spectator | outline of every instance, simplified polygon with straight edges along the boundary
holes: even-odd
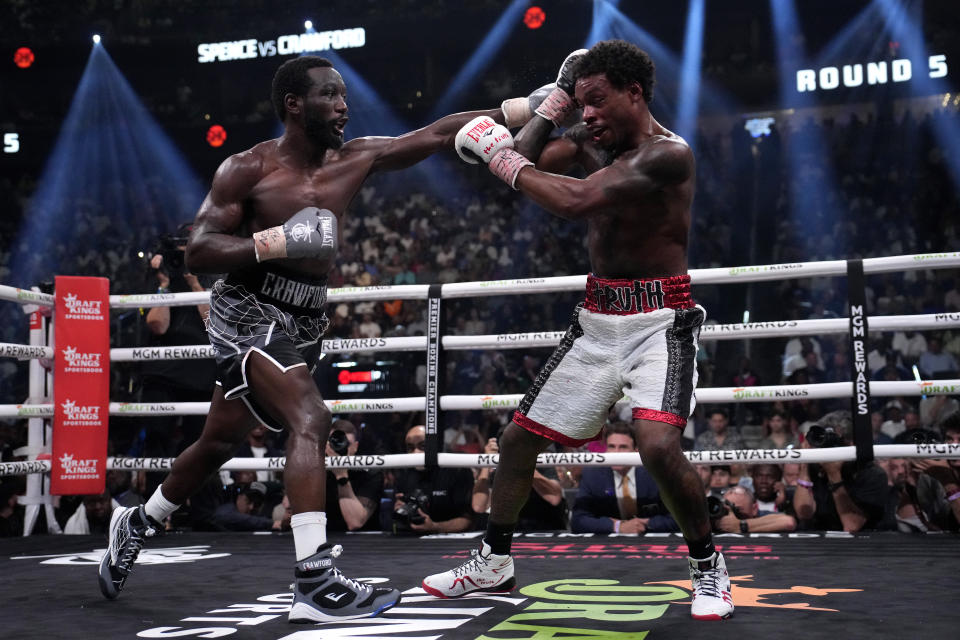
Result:
[[[709,430],[702,433],[695,439],[694,450],[738,450],[747,448],[737,429],[729,426],[728,413],[722,409],[714,409],[709,414],[708,420]]]
[[[892,458],[887,464],[891,495],[888,509],[887,520],[893,522],[895,528],[902,532],[917,532],[926,533],[931,531],[956,530],[957,524],[944,485],[937,477],[946,482],[946,486],[957,491],[958,481],[952,469],[945,462],[920,459],[910,461],[902,458]]]
[[[267,439],[267,428],[258,421],[247,435],[246,442],[235,452],[234,457],[241,458],[279,458],[284,456],[283,450],[276,447]],[[276,481],[278,473],[266,470],[259,470],[254,472],[255,476],[252,480],[263,482]]]
[[[473,523],[473,512],[471,508],[471,498],[473,486],[473,473],[467,468],[430,468],[418,467],[398,469],[395,474],[395,487],[394,520],[397,532],[411,532],[417,534],[442,533],[454,533],[468,530]],[[424,452],[425,426],[418,425],[409,429],[405,436],[406,453]]]
[[[886,473],[873,462],[859,468],[855,461],[801,464],[793,503],[797,519],[808,528],[823,530],[840,530],[851,532],[875,528],[882,523],[888,494]],[[818,426],[832,430],[844,444],[851,445],[852,420],[848,411],[834,411],[823,416],[818,422]],[[809,442],[804,441],[801,448],[809,448]]]
[[[764,515],[769,513],[788,512],[790,505],[787,501],[787,497],[783,480],[783,473],[780,465],[770,464],[759,464],[751,466],[751,475],[754,487],[754,496],[756,500],[759,515]]]
[[[758,449],[781,449],[794,448],[799,446],[798,435],[790,429],[791,424],[786,413],[778,409],[774,409],[770,414],[765,425],[767,431],[767,435],[759,444]]]
[[[267,488],[263,483],[255,481],[248,484],[234,483],[233,498],[217,507],[213,514],[213,522],[225,531],[277,531],[289,529],[290,525],[289,519],[278,520],[258,514],[267,496]]]
[[[898,358],[896,352],[890,351],[886,353],[884,366],[874,371],[870,378],[875,381],[900,381],[913,379],[913,376],[904,368],[898,365]]]
[[[104,490],[101,494],[84,496],[82,501],[75,511],[64,525],[63,532],[68,535],[87,535],[91,534],[104,535],[108,532],[112,511],[120,505],[113,500],[108,490]]]
[[[327,468],[326,507],[327,529],[335,532],[379,529],[378,518],[371,517],[378,511],[383,493],[383,472],[363,469],[333,469]],[[356,427],[352,422],[338,418],[331,426],[331,434],[326,446],[326,456],[346,455],[351,456],[356,455],[360,444]],[[345,453],[334,450],[332,445],[343,446],[336,431],[341,431],[343,440],[348,444]]]
[[[643,467],[618,466],[614,467],[589,467],[583,470],[577,496],[571,517],[571,530],[575,533],[621,533],[642,534],[648,532],[679,532],[679,526],[662,505],[656,483]],[[635,433],[631,425],[623,421],[608,424],[605,430],[606,452],[638,452]]]
[[[894,440],[898,435],[906,430],[903,407],[902,403],[898,400],[889,400],[885,406],[883,414],[884,420],[881,426],[881,432]]]
[[[871,426],[873,437],[873,444],[877,445],[886,444],[893,444],[893,438],[883,432],[882,428],[884,423],[884,413],[880,411],[874,411],[870,413],[871,421]]]
[[[928,347],[925,337],[920,333],[916,331],[898,331],[893,334],[891,345],[892,350],[898,354],[907,366],[911,366],[917,362],[922,353],[926,351]]]
[[[359,326],[359,331],[361,337],[368,338],[376,338],[381,337],[382,333],[381,326],[375,321],[372,313],[365,313],[363,316],[363,320]]]
[[[535,470],[530,495],[520,512],[517,531],[547,531],[567,529],[567,507],[564,498],[563,488],[557,478],[556,468],[550,467]],[[472,510],[481,517],[477,524],[478,528],[485,528],[490,506],[490,498],[496,470],[489,467],[483,467],[476,470],[472,498]],[[500,434],[491,438],[485,443],[484,453],[495,454],[499,452],[498,442]]]
[[[928,341],[928,349],[919,356],[918,367],[924,379],[940,379],[952,377],[957,374],[960,369],[954,356],[942,350],[942,343],[939,337],[931,336]]]
[[[790,532],[795,530],[797,523],[793,516],[783,513],[767,513],[760,516],[757,502],[752,491],[742,486],[735,486],[728,489],[723,495],[723,499],[728,509],[723,516],[713,521],[714,530],[718,532],[737,533],[757,533]]]

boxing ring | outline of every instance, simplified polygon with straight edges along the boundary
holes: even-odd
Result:
[[[781,632],[785,624],[817,637],[836,634],[840,624],[848,638],[887,636],[955,638],[955,617],[932,606],[954,590],[956,535],[908,535],[889,532],[807,532],[788,534],[716,534],[730,566],[737,613],[722,624],[695,622],[688,615],[689,593],[682,536],[670,534],[596,536],[558,532],[520,535],[514,545],[521,588],[511,594],[441,602],[421,592],[418,581],[441,564],[451,566],[470,556],[480,532],[409,539],[382,534],[330,536],[346,545],[342,567],[348,575],[390,580],[405,593],[402,603],[379,618],[300,629],[286,624],[292,544],[289,534],[176,534],[148,543],[137,563],[162,565],[138,571],[118,602],[105,602],[96,591],[93,569],[106,542],[98,536],[35,536],[4,540],[0,563],[7,580],[4,600],[27,610],[44,606],[42,619],[11,620],[13,637],[69,637],[69,625],[80,618],[104,637],[409,638],[640,638],[699,632],[723,639]],[[438,417],[443,410],[514,410],[523,395],[444,395],[444,351],[552,347],[560,342],[562,330],[467,336],[445,334],[443,300],[499,295],[530,295],[584,290],[586,275],[498,281],[332,289],[328,301],[427,300],[427,336],[323,341],[323,353],[426,351],[427,377],[424,396],[362,400],[325,400],[332,413],[426,412],[427,453],[327,458],[328,468],[442,466],[496,466],[497,455],[442,453]],[[854,408],[866,407],[871,396],[960,395],[960,379],[862,383],[857,377],[858,352],[865,364],[867,332],[960,328],[960,313],[867,317],[855,296],[863,295],[864,275],[960,266],[960,252],[691,270],[691,285],[745,283],[816,277],[848,276],[851,318],[704,325],[701,341],[847,334],[851,343],[851,382],[775,386],[697,388],[697,401],[703,404],[853,398]],[[47,510],[48,533],[58,533],[49,492],[52,377],[39,360],[56,358],[47,313],[42,322],[31,324],[30,345],[0,344],[0,355],[29,360],[29,398],[21,405],[0,405],[0,417],[28,419],[28,445],[14,452],[27,460],[0,463],[0,475],[27,474],[25,532],[32,531],[41,509]],[[960,458],[960,445],[924,444],[874,446],[866,438],[869,416],[854,411],[855,446],[819,449],[686,452],[694,464],[830,461],[898,457]],[[110,349],[111,363],[213,357],[209,345]],[[195,305],[207,301],[207,293],[110,295],[110,309]],[[209,402],[151,404],[110,402],[110,416],[205,415]],[[572,452],[540,455],[539,465],[641,465],[640,455]],[[53,307],[54,296],[0,285],[0,299],[22,304],[28,313]],[[106,469],[166,470],[173,459],[108,457]],[[280,470],[284,458],[235,458],[222,467],[228,470]]]

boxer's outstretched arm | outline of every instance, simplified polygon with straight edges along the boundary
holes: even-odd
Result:
[[[464,124],[479,116],[487,116],[502,124],[505,118],[499,108],[491,110],[458,113],[446,116],[423,128],[395,137],[371,137],[354,139],[344,146],[345,151],[371,152],[375,154],[370,171],[389,171],[407,168],[425,159],[436,152],[453,148],[455,135]]]
[[[235,236],[243,221],[243,202],[262,176],[262,158],[256,153],[249,151],[229,157],[221,164],[214,177],[212,185],[197,214],[185,254],[186,265],[191,273],[224,273],[257,263],[253,238]]]
[[[582,180],[544,172],[531,167],[521,169],[514,184],[517,188],[549,211],[565,219],[576,220],[586,219],[618,205],[649,197],[665,186],[682,183],[693,174],[693,156],[686,145],[665,141],[642,154],[602,169]]]

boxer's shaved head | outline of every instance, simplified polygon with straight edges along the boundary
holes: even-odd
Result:
[[[648,54],[633,44],[620,40],[607,40],[595,44],[578,62],[574,70],[574,78],[578,79],[604,73],[611,85],[621,91],[634,82],[640,84],[646,104],[652,103],[654,93],[655,75],[655,65]]]
[[[333,68],[332,62],[324,58],[316,56],[304,56],[289,60],[279,67],[273,78],[271,95],[274,108],[277,115],[281,122],[285,122],[286,110],[284,103],[284,97],[289,93],[299,96],[306,96],[313,83],[312,79],[308,72],[311,68]]]

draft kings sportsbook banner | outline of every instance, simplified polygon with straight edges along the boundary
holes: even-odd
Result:
[[[91,277],[57,276],[55,281],[54,420],[52,451],[51,494],[59,495],[98,494],[104,490],[105,483],[109,406],[109,281],[105,278]]]

